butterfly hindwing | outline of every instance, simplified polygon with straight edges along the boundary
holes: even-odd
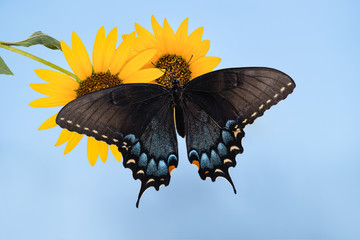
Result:
[[[141,136],[138,142],[128,151],[122,151],[124,158],[124,166],[132,169],[134,179],[140,179],[142,183],[138,198],[137,207],[139,203],[139,200],[146,189],[153,186],[157,190],[159,190],[160,185],[168,186],[170,179],[170,174],[173,169],[177,167],[178,163],[178,154],[176,134],[174,124],[173,111],[171,102],[161,102],[161,108],[153,118]]]
[[[85,95],[67,104],[59,113],[56,121],[58,125],[71,131],[86,135],[107,143],[116,145],[122,153],[124,166],[132,170],[134,179],[140,179],[141,185],[137,205],[142,194],[146,189],[152,186],[158,190],[160,185],[168,186],[170,179],[170,173],[177,165],[178,161],[177,142],[175,129],[174,125],[171,94],[169,90],[158,85],[152,84],[126,84],[106,89]]]
[[[242,152],[241,141],[242,134],[237,135],[237,137],[233,137],[231,133],[225,129],[221,129],[214,119],[210,117],[207,113],[193,102],[184,100],[185,123],[186,135],[186,141],[188,156],[191,163],[197,166],[200,177],[204,180],[209,176],[214,181],[219,176],[223,177],[229,181],[233,187],[235,193],[236,191],[228,171],[229,167],[233,167],[236,165],[235,158],[237,153]]]
[[[233,185],[227,169],[236,165],[235,157],[238,153],[242,153],[243,149],[241,144],[241,140],[245,135],[244,128],[247,124],[251,124],[256,118],[262,115],[268,109],[286,97],[293,91],[295,84],[291,78],[285,74],[277,70],[268,68],[234,68],[215,71],[201,76],[191,81],[184,87],[183,94],[183,110],[185,114],[186,138],[188,155],[190,162],[199,166],[199,173],[202,180],[209,176],[213,181],[219,176],[224,177]]]

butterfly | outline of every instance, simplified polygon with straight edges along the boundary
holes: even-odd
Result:
[[[246,68],[231,68],[214,71],[195,78],[182,86],[177,79],[173,79],[171,89],[160,85],[143,83],[125,84],[105,89],[85,95],[74,100],[61,109],[56,119],[56,123],[61,127],[71,131],[86,135],[107,143],[116,145],[123,156],[123,166],[132,170],[133,178],[142,181],[136,204],[138,208],[140,198],[146,189],[153,186],[157,191],[161,185],[168,186],[171,176],[171,172],[178,166],[178,158],[177,133],[182,137],[186,137],[187,156],[190,162],[198,167],[198,173],[204,181],[208,176],[213,182],[218,177],[223,177],[231,184],[236,194],[236,190],[229,173],[229,168],[236,165],[235,155],[243,152],[241,141],[244,136],[244,127],[262,115],[269,108],[287,97],[295,89],[295,82],[286,74],[275,69],[260,67],[250,67]]]

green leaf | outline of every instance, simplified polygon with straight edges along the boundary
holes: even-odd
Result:
[[[16,42],[4,42],[0,41],[0,44],[11,46],[21,46],[28,47],[39,44],[43,45],[48,48],[55,50],[61,50],[60,42],[54,38],[49,36],[50,35],[45,34],[40,31],[36,31],[38,32],[33,33],[30,37],[22,41]]]
[[[5,63],[3,59],[0,57],[0,74],[10,75],[14,75]]]

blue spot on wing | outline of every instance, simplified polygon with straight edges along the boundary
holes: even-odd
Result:
[[[200,163],[200,167],[203,168],[211,168],[209,169],[213,168],[213,166],[208,157],[206,153],[203,153],[201,157]]]
[[[191,150],[189,153],[189,158],[199,159],[199,155],[197,151],[195,150]]]
[[[148,165],[146,172],[147,175],[154,175],[157,171],[157,167],[155,162],[154,159],[151,159]]]
[[[130,142],[133,143],[136,141],[135,135],[133,134],[129,134],[125,136],[124,139],[125,140]]]
[[[173,154],[171,154],[168,158],[168,165],[176,165],[177,159],[177,157]]]
[[[168,168],[164,160],[160,160],[158,166],[158,176],[166,175],[168,171]]]
[[[222,136],[223,142],[227,145],[234,140],[234,139],[231,134],[230,132],[226,131],[222,131]]]
[[[137,142],[136,144],[132,146],[131,150],[131,154],[138,156],[140,155],[140,150],[141,150],[140,146],[140,142]]]
[[[228,153],[226,146],[222,143],[219,143],[217,148],[219,153],[220,157],[225,157]]]
[[[139,159],[139,161],[138,165],[141,167],[146,167],[148,163],[148,158],[146,153],[142,153]]]
[[[213,150],[211,151],[211,155],[210,159],[213,165],[216,166],[221,165],[221,161],[219,155]]]
[[[228,120],[226,124],[226,129],[230,130],[231,129],[236,125],[236,121],[232,120]]]

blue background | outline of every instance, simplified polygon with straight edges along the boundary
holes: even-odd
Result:
[[[180,166],[173,172],[171,184],[157,192],[152,188],[144,194],[138,210],[135,205],[140,183],[132,178],[130,170],[126,169],[111,156],[104,165],[100,160],[92,168],[86,159],[86,143],[84,139],[69,155],[63,156],[64,146],[54,147],[61,128],[42,131],[35,130],[58,109],[35,109],[28,106],[29,102],[41,96],[30,88],[29,83],[42,83],[33,70],[43,65],[0,48],[0,53],[16,76],[0,76],[1,93],[0,98],[0,239],[360,239],[360,147],[359,142],[360,70],[360,5],[358,1],[184,1],[71,1],[10,1],[0,0],[0,41],[19,41],[39,30],[70,44],[71,31],[76,31],[91,52],[97,30],[104,25],[107,32],[117,25],[119,35],[134,31],[134,21],[151,30],[150,18],[153,13],[160,23],[166,17],[175,30],[184,18],[189,17],[190,32],[201,26],[205,26],[204,39],[212,40],[209,55],[222,57],[222,62],[217,68],[241,66],[262,66],[273,67],[288,73],[298,83],[294,93],[267,112],[252,125],[246,127],[246,136],[243,141],[245,152],[237,157],[238,164],[230,173],[238,191],[237,195],[233,194],[231,186],[223,179],[202,181],[198,176],[196,167],[189,164],[185,152],[184,140],[180,138]],[[69,68],[61,52],[53,51],[40,47],[33,47],[26,50],[68,69]]]

